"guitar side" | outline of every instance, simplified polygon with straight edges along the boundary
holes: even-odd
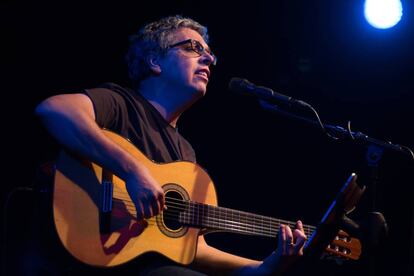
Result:
[[[198,236],[200,229],[189,227],[183,227],[179,229],[170,229],[164,222],[161,215],[137,222],[134,215],[135,209],[127,192],[123,181],[114,175],[110,177],[113,189],[111,200],[112,209],[109,213],[109,231],[103,233],[101,223],[102,215],[102,207],[106,198],[104,184],[108,174],[98,165],[88,161],[79,159],[66,153],[62,152],[57,162],[54,185],[53,206],[55,226],[59,237],[65,248],[76,258],[82,262],[93,266],[108,267],[122,264],[148,252],[157,252],[180,264],[188,264],[192,262],[195,256]],[[217,200],[215,188],[208,174],[200,167],[194,163],[181,161],[164,164],[154,163],[141,153],[131,142],[112,132],[104,130],[105,135],[132,155],[144,165],[165,190],[172,186],[181,186],[188,200],[217,206]]]

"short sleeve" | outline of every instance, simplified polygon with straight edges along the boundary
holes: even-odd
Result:
[[[98,125],[103,128],[112,129],[122,127],[122,122],[119,121],[127,115],[125,101],[121,95],[110,89],[101,87],[97,87],[99,88],[85,89],[84,92],[91,100],[93,104],[95,115],[95,119]]]

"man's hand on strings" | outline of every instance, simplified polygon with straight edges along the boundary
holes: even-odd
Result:
[[[136,207],[136,216],[138,220],[155,216],[162,212],[165,208],[165,197],[164,192],[162,188],[159,184],[150,174],[147,169],[140,169],[129,175],[125,180],[126,187],[131,199]]]
[[[259,275],[272,275],[284,272],[295,262],[303,255],[303,249],[307,238],[304,232],[303,225],[301,221],[297,221],[295,230],[293,232],[288,225],[281,225],[280,228],[278,242],[278,246],[275,252],[268,256],[258,268]]]

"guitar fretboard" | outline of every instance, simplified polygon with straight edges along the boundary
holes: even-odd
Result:
[[[205,228],[248,235],[262,236],[267,237],[276,237],[279,231],[281,223],[287,225],[293,229],[296,227],[296,223],[291,221],[284,220],[231,209],[227,208],[214,206],[201,203],[166,197],[166,202],[168,209],[164,212],[164,216],[167,216],[171,219],[177,219],[181,224],[201,228]],[[315,226],[303,225],[305,234],[309,237],[315,229]]]

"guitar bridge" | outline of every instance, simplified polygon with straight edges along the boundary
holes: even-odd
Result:
[[[103,234],[110,234],[111,224],[112,200],[113,196],[113,185],[112,181],[108,180],[103,180],[102,183],[102,198],[101,196],[102,202],[99,219],[100,221],[100,233]]]

